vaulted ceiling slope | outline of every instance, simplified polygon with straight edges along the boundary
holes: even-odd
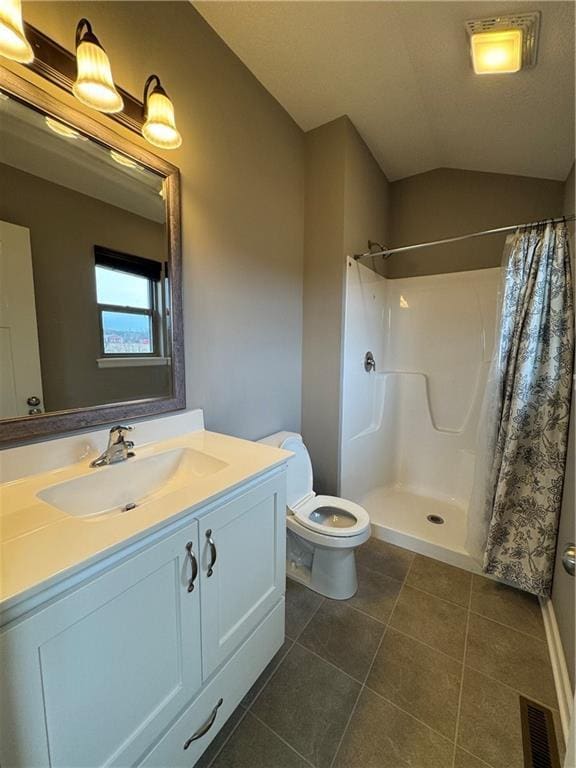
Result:
[[[383,1],[313,2],[194,2],[193,5],[305,132],[347,113],[391,181],[439,167],[458,168],[565,180],[574,159],[574,81],[575,51],[573,2],[435,2]],[[470,65],[464,21],[512,12],[536,11],[542,12],[538,66],[513,75],[475,76]]]

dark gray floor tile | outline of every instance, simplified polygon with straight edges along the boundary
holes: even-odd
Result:
[[[398,547],[372,537],[356,550],[356,559],[358,567],[367,568],[400,581],[404,580],[414,557],[413,553],[408,550]]]
[[[452,763],[453,744],[448,741],[390,703],[365,688],[363,690],[336,758],[333,768],[448,768]]]
[[[294,640],[298,638],[302,630],[324,599],[321,595],[290,579],[287,579],[285,600],[286,610],[286,623],[285,632],[287,637]]]
[[[406,580],[406,584],[424,591],[433,595],[458,604],[467,608],[469,601],[471,588],[472,574],[456,567],[416,554]]]
[[[455,758],[454,768],[492,768],[488,764],[459,748],[457,748]]]
[[[256,698],[279,664],[293,645],[293,640],[286,638],[284,643],[245,696],[241,703],[245,707],[249,708]]]
[[[471,610],[486,617],[507,625],[520,631],[545,639],[545,632],[541,608],[537,597],[481,576],[474,576],[472,594]]]
[[[360,685],[343,673],[296,643],[282,662],[252,706],[251,711],[318,768],[326,768],[330,765],[360,689]]]
[[[524,764],[523,757],[519,701],[519,695],[509,688],[473,670],[465,668],[459,725],[458,744],[467,751],[477,756],[494,768],[522,768]]]
[[[462,671],[461,663],[406,636],[389,628],[379,649],[366,684],[372,689],[450,739],[454,741]]]
[[[404,585],[390,620],[391,626],[459,660],[463,658],[466,629],[467,612],[464,608],[449,602]]]
[[[470,617],[468,640],[465,664],[510,686],[528,697],[533,698],[553,708],[558,707],[547,645],[543,640],[520,633],[508,627],[472,613]]]
[[[245,717],[214,762],[212,768],[308,768],[308,764],[279,738],[249,713]]]
[[[391,614],[401,588],[401,582],[395,579],[370,569],[358,567],[358,590],[355,596],[345,602],[383,622],[387,622]]]
[[[336,666],[362,683],[365,679],[385,629],[383,624],[338,601],[326,600],[318,610],[297,641]]]
[[[207,749],[202,755],[199,761],[196,763],[194,768],[207,768],[212,765],[214,759],[247,712],[242,706],[238,706],[222,727]]]

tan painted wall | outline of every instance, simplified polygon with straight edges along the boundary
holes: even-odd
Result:
[[[575,491],[576,457],[575,445],[576,429],[576,397],[573,392],[569,440],[569,447],[563,493],[562,507],[558,535],[558,542],[552,599],[567,662],[573,690],[576,684],[576,644],[575,640],[576,628],[576,580],[565,572],[561,563],[562,552],[567,544],[576,542],[576,495]],[[575,174],[574,165],[565,185],[564,215],[574,214],[575,207]],[[576,244],[574,238],[574,224],[571,228],[572,238],[572,247],[573,280],[575,275],[574,265],[575,261],[574,247]]]
[[[388,183],[384,175],[349,119],[344,117],[306,133],[307,171],[305,233],[303,377],[302,432],[312,458],[315,476],[315,491],[323,493],[337,493],[339,486],[339,456],[344,274],[346,266],[345,255],[364,249],[366,238],[385,239],[387,223]]]
[[[525,177],[442,168],[394,182],[391,187],[391,246],[395,247],[445,238],[482,230],[562,215],[563,208],[564,186],[562,182]],[[393,278],[494,267],[500,265],[505,235],[497,235],[393,255],[386,261],[386,276]]]
[[[59,2],[24,3],[24,18],[71,50],[77,19],[87,15],[110,57],[116,82],[139,97],[147,75],[156,71],[174,102],[183,143],[180,149],[162,154],[181,169],[182,187],[185,335],[188,407],[204,407],[208,427],[253,439],[282,428],[299,429],[301,408],[302,263],[303,245],[304,145],[302,131],[187,2]],[[78,107],[76,100],[30,73],[26,76],[67,103]],[[146,144],[134,134],[117,127],[118,132]],[[116,125],[91,110],[90,115],[109,125]],[[15,65],[13,70],[22,75],[26,70]]]
[[[167,255],[165,226],[11,167],[0,163],[0,188],[11,192],[0,197],[0,220],[27,227],[30,231],[45,411],[53,411],[151,397],[168,396],[171,390],[169,366],[99,369],[96,362],[101,353],[96,297],[93,246],[98,245],[159,261]]]
[[[317,492],[335,492],[338,481],[342,294],[344,222],[345,166],[346,120],[339,119],[306,134],[306,161],[305,254],[303,308],[302,434],[311,456],[314,470],[314,485]]]

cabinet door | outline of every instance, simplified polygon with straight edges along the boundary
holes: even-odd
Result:
[[[216,509],[200,519],[202,634],[202,653],[204,680],[208,677],[240,644],[255,628],[283,595],[285,588],[285,475],[282,473],[256,487],[245,494]]]
[[[134,556],[83,587],[62,598],[0,635],[2,732],[0,736],[0,762],[3,768],[51,766],[55,768],[131,765],[186,704],[201,686],[199,586],[188,592],[193,564],[186,545],[191,541],[193,553],[198,554],[198,523],[194,523]]]

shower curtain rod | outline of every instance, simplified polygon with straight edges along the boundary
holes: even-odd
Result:
[[[380,251],[370,251],[360,254],[356,254],[352,257],[356,260],[366,257],[382,256],[385,258],[393,254],[433,246],[456,242],[487,235],[504,233],[539,225],[546,223],[556,223],[574,221],[576,217],[575,213],[570,215],[551,219],[546,219],[536,222],[514,225],[467,234],[459,236],[389,249],[382,248]]]

